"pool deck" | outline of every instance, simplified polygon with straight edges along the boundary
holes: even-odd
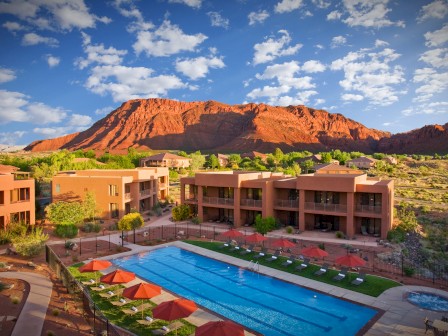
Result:
[[[440,319],[445,314],[419,308],[406,300],[405,297],[408,292],[417,291],[423,291],[431,293],[438,294],[448,297],[448,292],[434,288],[419,286],[401,286],[392,288],[384,292],[378,297],[373,297],[289,273],[261,265],[258,268],[260,273],[344,299],[376,308],[381,309],[385,313],[363,335],[381,336],[379,335],[425,335],[425,327],[424,320],[426,316],[430,320]],[[247,261],[239,259],[178,241],[174,241],[163,245],[153,246],[141,246],[128,243],[126,246],[132,250],[120,254],[102,258],[100,259],[112,259],[130,255],[141,252],[148,251],[165,246],[176,246],[189,251],[229,263],[237,266],[246,268],[249,265]],[[214,315],[207,311],[201,309],[186,319],[193,324],[199,326],[211,320],[220,320],[218,316]],[[159,298],[157,298],[158,303],[172,299],[172,295],[166,292]],[[246,335],[252,334],[246,331]],[[107,273],[108,269],[103,272]]]

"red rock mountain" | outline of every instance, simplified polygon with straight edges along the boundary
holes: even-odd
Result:
[[[376,152],[379,140],[390,138],[390,133],[367,128],[361,124],[339,114],[335,114],[302,106],[275,107],[263,104],[228,105],[213,101],[201,102],[182,102],[165,99],[139,99],[126,102],[85,131],[47,140],[35,141],[24,150],[38,151],[62,149],[74,150],[79,149],[109,150],[114,151],[126,149],[130,147],[145,149],[167,150],[172,149],[189,151],[193,150],[231,152],[245,152],[249,151],[272,152],[277,146],[285,151],[300,150],[320,151],[339,148],[348,151],[357,150],[367,153]],[[396,148],[392,142],[389,148]]]

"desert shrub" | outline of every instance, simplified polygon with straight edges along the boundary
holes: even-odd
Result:
[[[11,302],[14,304],[18,304],[20,301],[18,297],[16,296],[12,296],[11,298]]]
[[[335,234],[336,238],[342,239],[342,237],[343,239],[345,235],[344,234],[342,231],[337,231]]]
[[[70,224],[66,225],[62,224],[57,224],[59,225],[56,225],[54,232],[58,237],[65,238],[73,238],[77,236],[78,232],[78,227],[74,224]]]
[[[12,236],[13,236],[11,232],[8,230],[0,230],[0,245],[6,244],[11,242]]]
[[[196,216],[191,219],[191,220],[193,224],[200,224],[200,218]]]
[[[96,223],[89,222],[84,224],[82,230],[87,233],[93,232],[97,233],[100,232],[101,228],[101,226],[97,223]]]
[[[53,309],[52,312],[53,317],[54,316],[58,316],[60,312],[59,311],[58,309]]]
[[[115,223],[110,225],[109,224],[108,229],[109,231],[113,231],[118,230],[118,223]]]
[[[188,219],[190,215],[190,209],[188,205],[179,205],[172,208],[172,216],[174,221],[180,221]]]
[[[139,228],[143,226],[144,222],[143,218],[140,213],[136,212],[138,213],[131,213],[127,214],[120,219],[117,226],[119,230],[130,230]]]
[[[274,230],[276,226],[276,221],[274,217],[270,216],[266,217],[267,218],[262,218],[260,214],[258,214],[255,219],[255,231],[263,235],[270,231]]]
[[[319,243],[318,246],[320,249],[325,250],[325,244],[323,243]]]
[[[54,332],[50,330],[48,330],[46,335],[49,336],[55,336],[56,335],[55,332]]]
[[[14,247],[19,254],[23,256],[34,256],[40,253],[43,249],[47,240],[48,240],[49,236],[43,232],[43,228],[35,228],[31,233],[25,236],[14,237],[12,241]]]
[[[294,232],[294,228],[291,226],[287,226],[285,229],[286,233],[291,234]]]
[[[392,242],[395,243],[400,243],[404,241],[405,237],[405,232],[401,229],[398,227],[397,227],[394,229],[389,231],[387,235],[387,239]]]
[[[69,240],[67,241],[66,241],[64,245],[65,247],[65,249],[72,249],[75,244],[75,243]]]
[[[415,269],[414,268],[405,266],[403,270],[404,270],[404,274],[409,277],[412,277],[414,275],[415,271]]]

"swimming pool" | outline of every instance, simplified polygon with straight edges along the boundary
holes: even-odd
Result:
[[[166,247],[128,257],[112,260],[116,265],[129,271],[135,272],[138,276],[163,287],[243,325],[267,336],[295,335],[354,335],[370,320],[376,315],[377,310],[359,305],[253,272],[174,247]]]
[[[407,294],[407,300],[412,303],[422,308],[435,311],[444,312],[448,312],[448,298],[443,296],[431,293],[423,292],[411,292]]]

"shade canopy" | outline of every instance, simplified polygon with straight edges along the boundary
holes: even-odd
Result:
[[[265,237],[259,233],[254,233],[245,237],[246,242],[248,242],[257,243],[262,242],[268,239],[269,238]]]
[[[364,266],[366,263],[366,261],[356,255],[351,254],[347,254],[349,255],[346,255],[336,258],[335,262],[338,264],[343,265],[349,267],[355,267]]]
[[[308,247],[301,250],[301,254],[308,257],[315,258],[325,257],[329,255],[328,252],[325,251],[316,246],[311,246],[313,247]]]
[[[116,270],[103,276],[100,279],[101,282],[109,284],[117,284],[126,283],[131,281],[135,279],[135,273],[126,271],[119,269]]]
[[[88,263],[80,267],[79,270],[81,272],[94,272],[102,270],[107,268],[111,266],[113,264],[112,263],[106,260],[93,260]]]
[[[296,245],[296,244],[287,239],[283,238],[282,238],[275,240],[272,244],[273,247],[286,248],[295,247]]]
[[[197,310],[197,306],[193,301],[185,299],[175,299],[177,300],[167,301],[162,303],[153,309],[153,317],[164,320],[169,321],[187,317]]]
[[[149,299],[160,294],[161,294],[161,287],[153,284],[145,283],[140,283],[133,286],[124,289],[122,294],[123,296],[132,300],[145,299]]]
[[[231,321],[227,320],[228,321],[211,321],[197,328],[196,327],[195,336],[230,336],[228,335],[235,336],[244,336],[244,328],[241,326]]]
[[[222,233],[222,235],[230,238],[234,238],[243,236],[243,233],[237,230],[233,229],[226,231]]]

